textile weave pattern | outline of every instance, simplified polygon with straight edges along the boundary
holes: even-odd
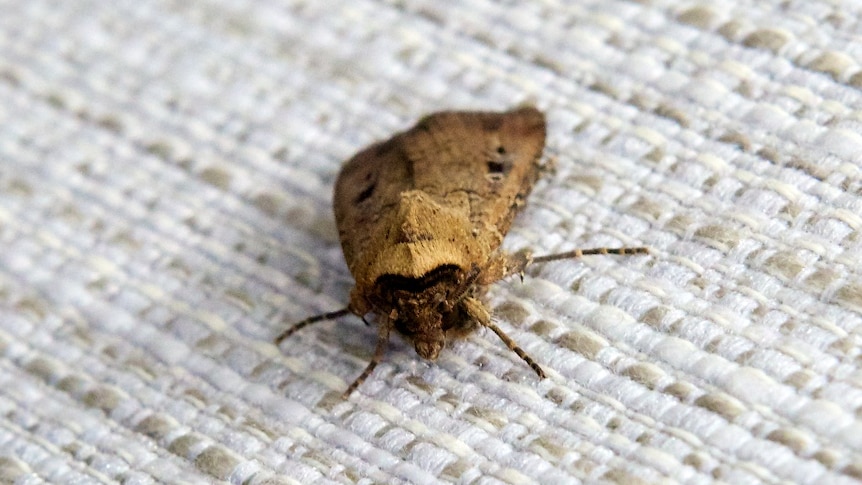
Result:
[[[862,335],[862,5],[857,2],[630,2],[611,0],[520,2],[391,0],[254,2],[249,0],[76,2],[0,0],[0,423],[0,483],[193,483],[282,484],[341,483],[858,483],[862,478]],[[496,322],[545,368],[549,378],[542,380],[488,330],[450,344],[433,363],[393,336],[384,361],[348,400],[340,395],[371,359],[377,332],[352,316],[313,325],[276,347],[272,339],[294,321],[345,306],[353,280],[344,263],[331,211],[331,186],[342,162],[362,148],[409,127],[424,114],[445,109],[505,110],[523,104],[537,105],[548,117],[547,157],[556,168],[538,183],[503,246],[546,254],[582,247],[650,246],[650,256],[593,256],[529,267],[524,278],[501,281],[487,295]]]

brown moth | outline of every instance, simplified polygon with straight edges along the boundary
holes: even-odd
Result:
[[[276,337],[277,345],[296,331],[312,323],[352,314],[363,318],[371,312],[378,316],[378,338],[375,353],[365,370],[344,392],[345,398],[365,380],[382,359],[392,328],[413,344],[418,356],[434,361],[448,339],[464,337],[479,327],[488,327],[542,378],[546,377],[541,367],[492,321],[490,313],[480,299],[487,285],[513,274],[521,274],[529,264],[594,254],[624,254],[647,253],[646,247],[580,250],[534,258],[527,251],[510,254],[499,249],[513,219],[542,172],[541,156],[547,135],[544,115],[537,109],[528,107],[505,112],[441,112],[424,117],[412,128],[363,150],[343,165],[334,188],[334,212],[345,259],[355,281],[347,308],[302,320]]]

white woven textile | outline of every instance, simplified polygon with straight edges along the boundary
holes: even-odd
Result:
[[[290,1],[213,0],[1,1],[0,16],[0,483],[420,483],[508,484],[597,482],[855,483],[862,474],[862,3],[824,1],[628,2],[613,0],[515,2],[406,0]],[[550,378],[541,381],[489,331],[447,347],[437,362],[425,362],[396,337],[377,371],[345,402],[339,395],[363,369],[375,348],[376,330],[351,317],[306,328],[277,349],[271,339],[293,321],[344,306],[352,281],[343,261],[331,212],[331,186],[341,163],[365,145],[408,127],[423,115],[443,108],[505,110],[522,103],[534,103],[549,116],[547,156],[556,158],[557,172],[539,183],[504,244],[509,251],[529,247],[539,254],[593,246],[649,245],[652,256],[586,258],[532,267],[524,279],[495,284],[488,297],[498,323],[546,368]]]

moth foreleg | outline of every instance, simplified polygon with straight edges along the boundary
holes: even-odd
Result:
[[[493,331],[506,345],[506,346],[528,364],[537,374],[542,379],[547,378],[543,370],[516,342],[494,323],[489,321],[484,325]]]
[[[466,298],[464,301],[465,308],[469,317],[481,325],[486,327],[493,331],[503,342],[506,346],[528,364],[537,374],[541,378],[545,378],[546,376],[542,368],[509,336],[495,324],[491,320],[490,315],[483,305],[479,301],[474,298]]]

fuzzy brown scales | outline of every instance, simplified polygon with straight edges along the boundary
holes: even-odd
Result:
[[[424,117],[413,128],[363,150],[346,163],[337,177],[334,193],[334,211],[345,259],[356,282],[346,309],[309,318],[288,329],[276,339],[277,344],[305,325],[351,313],[361,317],[373,312],[380,318],[376,353],[363,373],[345,392],[347,396],[370,374],[381,359],[393,327],[409,341],[421,357],[434,361],[448,339],[463,337],[481,325],[491,329],[542,378],[545,372],[492,321],[489,313],[479,298],[487,285],[525,268],[532,260],[527,253],[508,254],[498,250],[513,219],[541,173],[540,160],[546,137],[545,115],[533,107],[499,113],[479,112],[442,112]],[[622,254],[646,252],[644,248],[585,250],[594,253]],[[573,252],[542,257],[542,261],[581,256]]]
[[[418,277],[442,264],[453,264],[464,267],[476,262],[485,262],[499,246],[515,214],[512,209],[527,195],[538,177],[540,168],[539,160],[545,143],[545,117],[533,107],[504,113],[445,112],[427,116],[409,130],[360,152],[344,165],[335,184],[334,212],[346,261],[357,282],[357,291],[366,291],[382,273]]]

